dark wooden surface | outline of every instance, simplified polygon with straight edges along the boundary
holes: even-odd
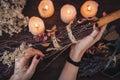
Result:
[[[77,11],[77,17],[81,17],[80,10],[81,5],[87,0],[52,0],[55,7],[55,11],[54,15],[49,18],[47,18],[45,19],[40,16],[38,11],[38,7],[39,3],[41,0],[27,0],[27,4],[24,9],[23,13],[27,16],[31,17],[32,16],[36,16],[40,17],[44,20],[46,27],[46,28],[50,28],[54,25],[56,24],[57,26],[57,28],[63,27],[66,25],[61,21],[60,16],[60,10],[62,6],[66,4],[70,4],[74,5]],[[118,0],[94,0],[97,1],[99,4],[99,9],[97,15],[99,17],[103,16],[102,15],[102,12],[105,11],[107,13],[109,13],[117,10],[120,9],[120,1]]]
[[[54,4],[55,8],[55,12],[53,16],[49,18],[46,19],[42,18],[44,20],[46,27],[47,28],[51,28],[52,26],[56,24],[58,29],[60,29],[60,28],[65,26],[66,24],[63,23],[60,18],[60,11],[61,7],[65,4],[70,4],[74,5],[77,11],[77,17],[81,17],[80,10],[80,6],[87,0],[52,0]],[[33,76],[32,80],[57,80],[64,65],[65,60],[63,59],[65,58],[61,57],[55,61],[54,62],[47,70],[42,72],[38,71],[37,70],[34,76]],[[120,9],[120,0],[96,0],[99,4],[99,10],[97,14],[98,17],[101,17],[102,16],[102,12],[105,11],[107,12],[105,13],[109,13],[116,10]],[[30,16],[28,17],[35,16],[41,17],[38,12],[37,7],[40,1],[41,0],[28,0],[27,4],[24,10],[24,14]],[[120,75],[116,76],[115,78],[111,78],[104,75],[100,73],[98,73],[96,74],[91,77],[80,77],[76,80],[120,80]],[[119,20],[115,21],[113,24],[120,26],[120,23],[119,22],[120,20]],[[67,74],[66,75],[67,77]]]
[[[45,71],[40,71],[38,66],[38,69],[36,71],[36,72],[32,78],[31,80],[58,80],[58,78],[61,72],[65,62],[65,60],[63,56],[61,56],[53,62]],[[120,80],[120,73],[114,77],[113,78],[104,74],[100,72],[97,73],[89,77],[78,77],[77,80]],[[66,73],[66,78],[68,76]]]
[[[44,20],[46,28],[49,29],[54,25],[56,24],[58,29],[60,29],[64,27],[65,27],[66,24],[63,23],[60,18],[60,11],[61,7],[65,4],[70,4],[74,5],[77,11],[77,17],[81,17],[80,10],[81,5],[87,0],[52,0],[54,4],[55,8],[55,12],[53,16],[49,18],[46,19],[42,18]],[[64,65],[65,60],[62,55],[61,57],[60,57],[53,62],[54,63],[50,65],[52,66],[49,66],[47,70],[43,71],[41,71],[40,72],[39,67],[38,67],[34,75],[31,80],[57,80],[59,76]],[[97,14],[98,17],[101,17],[103,11],[107,11],[105,12],[109,13],[116,10],[120,9],[120,0],[96,0],[99,4],[99,10]],[[39,14],[38,10],[37,9],[38,5],[41,0],[27,0],[27,3],[24,9],[23,14],[30,17],[35,16],[42,17]],[[100,73],[98,73],[90,77],[78,77],[77,80],[120,80],[120,74],[114,78],[111,78]],[[111,25],[113,25],[113,24],[118,26],[118,32],[120,32],[120,20],[116,20],[118,21],[114,21]],[[67,53],[69,53],[68,51]],[[67,74],[66,75],[67,77]]]
[[[57,28],[62,30],[63,28],[63,26],[64,28],[66,24],[61,21],[60,16],[60,10],[62,6],[66,4],[70,4],[74,5],[77,11],[77,18],[80,17],[82,17],[80,13],[80,9],[81,5],[87,0],[52,0],[55,7],[55,12],[52,17],[46,18],[47,19],[41,17],[38,11],[38,7],[39,3],[41,0],[27,0],[27,3],[23,11],[23,14],[30,17],[35,16],[42,18],[45,24],[46,28],[47,29],[51,29],[51,26],[52,28],[55,24],[57,27]],[[119,9],[120,9],[120,0],[94,0],[97,1],[99,4],[99,8],[97,9],[99,9],[97,13],[97,17],[101,17],[102,16],[102,12],[104,12],[104,11],[108,14]],[[120,18],[119,20],[113,22],[112,21],[111,26],[112,24],[120,26]],[[119,29],[118,32],[120,33]]]

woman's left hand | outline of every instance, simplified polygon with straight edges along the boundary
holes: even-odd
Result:
[[[29,48],[25,51],[25,55],[23,57],[19,57],[15,59],[15,64],[14,73],[10,80],[28,80],[32,77],[34,73],[38,63],[39,63],[39,61],[43,59],[44,54],[40,51],[32,48]],[[33,57],[31,64],[29,64],[30,58],[32,58]]]

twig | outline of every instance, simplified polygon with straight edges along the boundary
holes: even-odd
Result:
[[[42,69],[39,71],[43,71],[47,69],[48,67],[49,66],[50,66],[52,62],[58,58],[62,53],[72,45],[72,44],[72,43],[65,46],[64,47],[62,51],[55,57]]]
[[[120,39],[118,39],[118,41],[116,43],[117,46],[116,47],[112,55],[112,56],[109,57],[109,60],[106,66],[105,65],[105,70],[108,68],[113,59],[119,48],[118,46],[120,45]]]

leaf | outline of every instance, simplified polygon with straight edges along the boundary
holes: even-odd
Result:
[[[57,41],[60,42],[61,42],[61,40],[57,38]]]
[[[49,43],[45,43],[41,44],[43,47],[47,47],[51,44]]]
[[[47,51],[57,50],[61,50],[61,48],[47,48],[46,52]]]
[[[56,27],[57,28],[55,24],[52,28],[53,31],[56,31]]]
[[[47,29],[46,31],[50,33],[51,32],[53,31]]]
[[[47,51],[51,51],[56,49],[54,48],[47,48],[46,52]]]

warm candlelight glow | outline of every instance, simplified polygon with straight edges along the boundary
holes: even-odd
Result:
[[[48,9],[48,5],[45,5],[45,7],[41,9],[43,9],[43,11],[47,11]]]
[[[34,35],[39,35],[43,33],[45,29],[44,23],[43,20],[37,17],[34,16],[30,18],[29,23],[29,31]]]
[[[54,13],[54,6],[51,0],[42,0],[39,5],[38,8],[38,10],[41,16],[45,18],[51,17]]]
[[[67,13],[70,14],[72,12],[69,10],[67,10]]]
[[[61,12],[60,17],[61,15],[61,20],[66,23],[68,23],[75,18],[77,13],[75,7],[73,5],[67,4],[65,5],[61,8]]]
[[[98,3],[94,1],[86,1],[82,6],[80,11],[83,17],[91,17],[95,16],[98,10]]]
[[[89,11],[93,10],[92,9],[92,8],[89,4],[87,7],[88,12]]]
[[[48,10],[48,5],[47,6],[46,4],[45,9]]]
[[[34,27],[39,28],[39,25],[37,24],[34,25],[36,26]]]

